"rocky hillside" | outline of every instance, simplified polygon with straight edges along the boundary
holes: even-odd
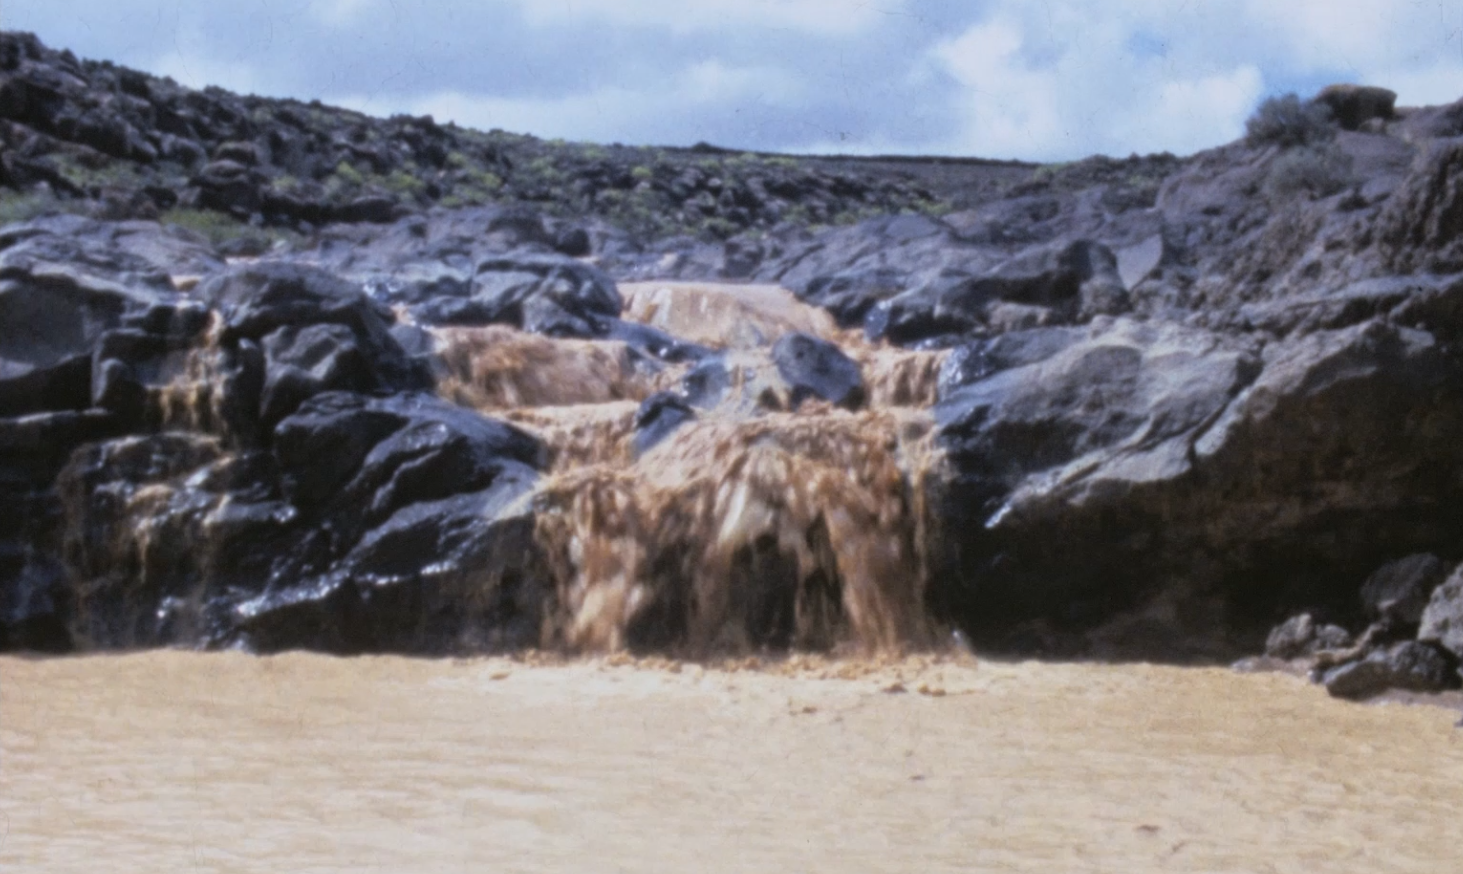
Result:
[[[1254,655],[1303,660],[1339,695],[1454,686],[1463,645],[1463,443],[1463,104],[1406,110],[1380,89],[1345,87],[1265,103],[1240,141],[1190,157],[1102,158],[1048,167],[939,159],[806,158],[563,144],[182,87],[5,35],[0,41],[0,166],[11,223],[0,234],[0,648],[97,649],[165,645],[438,653],[528,647],[706,652],[940,645],[955,632],[985,652],[1210,662]]]
[[[198,92],[160,78],[46,48],[30,34],[4,34],[0,39],[0,140],[5,149],[0,185],[12,190],[1,207],[14,219],[25,211],[60,208],[113,218],[171,218],[222,234],[235,222],[303,232],[330,222],[385,222],[435,206],[451,208],[489,203],[527,204],[557,215],[598,216],[648,239],[678,233],[719,237],[785,223],[804,225],[845,223],[886,212],[946,210],[950,198],[935,191],[970,188],[970,179],[947,180],[932,167],[889,161],[812,160],[734,152],[709,146],[679,149],[573,144],[496,131],[485,133],[406,116],[382,120],[312,102],[244,97],[213,88]],[[977,161],[956,163],[997,179],[1032,168]]]

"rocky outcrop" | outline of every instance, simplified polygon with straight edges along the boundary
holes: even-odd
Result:
[[[1394,110],[1397,94],[1385,88],[1344,84],[1336,84],[1323,89],[1314,97],[1314,102],[1327,107],[1337,124],[1347,130],[1357,130],[1371,120],[1388,121],[1395,117]]]
[[[1375,650],[1366,657],[1329,670],[1322,679],[1329,693],[1336,697],[1351,699],[1365,699],[1392,689],[1417,692],[1434,692],[1458,687],[1457,660],[1437,646],[1415,641],[1403,641],[1388,648]]]
[[[774,160],[700,151],[554,153],[577,182],[566,194],[534,167],[548,145],[409,119],[371,120],[313,105],[193,92],[114,68],[70,62],[22,37],[0,38],[1,185],[96,203],[104,185],[68,177],[69,166],[151,168],[111,193],[125,215],[134,197],[242,219],[220,239],[157,222],[53,216],[0,228],[0,648],[111,648],[176,645],[438,653],[527,647],[708,651],[924,643],[950,628],[981,650],[1042,655],[1216,662],[1259,651],[1306,662],[1335,695],[1446,688],[1456,683],[1463,456],[1463,260],[1458,253],[1455,107],[1404,113],[1368,89],[1325,92],[1335,123],[1301,104],[1307,137],[1256,137],[1186,158],[1093,159],[1057,169],[988,164]],[[954,212],[926,209],[912,179],[945,179]]]
[[[931,207],[936,198],[905,172],[848,173],[834,161],[815,166],[717,149],[662,149],[573,145],[496,132],[467,131],[423,117],[379,119],[313,102],[237,96],[215,88],[195,91],[166,79],[48,49],[30,34],[0,33],[0,188],[112,217],[152,218],[200,210],[234,222],[309,230],[332,222],[387,223],[435,205],[452,208],[490,203],[524,204],[569,217],[601,216],[650,239],[683,232],[719,239],[749,228],[833,222],[872,212]],[[554,245],[572,255],[585,255],[593,243],[588,228],[570,225],[555,230]]]

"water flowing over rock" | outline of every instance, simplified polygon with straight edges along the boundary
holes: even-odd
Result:
[[[42,215],[0,229],[0,648],[81,649],[170,645],[439,653],[527,648],[708,653],[937,645],[955,633],[983,652],[1217,662],[1268,649],[1275,658],[1307,659],[1337,695],[1454,683],[1463,515],[1463,276],[1458,105],[1398,110],[1375,88],[1324,91],[1335,118],[1310,144],[1242,141],[1187,157],[1097,158],[1051,167],[980,161],[742,156],[711,150],[602,150],[465,131],[421,119],[374,120],[329,108],[206,92],[64,57],[23,36],[0,37],[0,189]],[[138,183],[103,189],[77,170],[126,167]],[[192,219],[205,235],[142,217]]]

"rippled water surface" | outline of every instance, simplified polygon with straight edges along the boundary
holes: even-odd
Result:
[[[1438,707],[1340,704],[1289,676],[1136,666],[1008,665],[920,659],[880,664],[812,661],[755,670],[606,660],[557,664],[157,652],[132,656],[0,661],[0,870],[49,872],[916,871],[1455,871],[1463,790],[1463,731],[1452,727],[1457,713]]]

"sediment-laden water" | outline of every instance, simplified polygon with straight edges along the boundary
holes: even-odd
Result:
[[[693,364],[649,362],[622,343],[547,338],[500,327],[438,330],[436,337],[446,372],[440,390],[446,398],[523,426],[547,445],[552,470],[533,495],[537,539],[553,569],[559,592],[541,642],[581,653],[638,649],[694,653],[755,651],[765,647],[824,650],[844,641],[884,650],[930,642],[925,597],[929,524],[924,480],[937,460],[930,416],[942,354],[877,346],[837,328],[830,316],[774,286],[729,286],[704,283],[644,283],[624,286],[628,318],[716,350],[726,385],[657,444],[637,448],[637,403],[681,384]],[[857,410],[792,396],[767,350],[772,341],[793,331],[839,344],[857,361],[863,384]]]
[[[1457,811],[1463,808],[1463,733],[1453,727],[1457,713],[1440,707],[1344,704],[1288,675],[1141,666],[1003,664],[923,657],[880,662],[812,659],[759,665],[593,660],[429,660],[163,652],[0,663],[0,869],[19,872],[188,872],[737,871],[1328,872],[1442,872],[1456,864]]]

